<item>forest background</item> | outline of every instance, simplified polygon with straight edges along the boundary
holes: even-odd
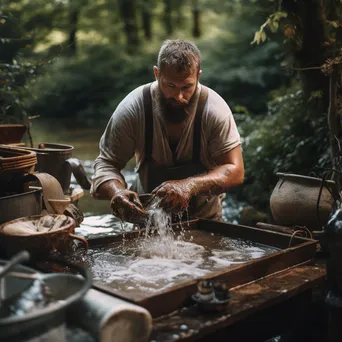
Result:
[[[340,35],[341,22],[340,1],[262,0],[21,0],[3,0],[0,9],[0,123],[38,121],[54,119],[67,124],[104,127],[119,101],[135,87],[153,80],[152,68],[162,41],[169,38],[190,39],[199,46],[203,58],[201,82],[218,92],[231,107],[241,135],[246,172],[244,185],[234,190],[236,196],[261,210],[268,210],[270,194],[278,179],[275,173],[282,172],[321,176],[325,169],[338,166],[340,122],[339,115],[342,102],[339,97],[340,67],[341,60]]]

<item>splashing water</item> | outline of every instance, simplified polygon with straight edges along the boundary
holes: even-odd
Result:
[[[175,240],[174,233],[171,227],[171,215],[159,208],[149,211],[149,218],[146,227],[145,239],[144,237],[139,244],[138,247],[145,256],[151,258],[155,256],[164,257],[169,259],[173,259],[177,253],[177,245],[175,244]]]
[[[150,215],[146,225],[145,238],[141,240],[137,247],[140,252],[140,254],[147,258],[157,257],[171,259],[179,259],[181,260],[189,258],[188,250],[189,246],[184,242],[185,234],[185,230],[181,222],[182,213],[178,213],[180,229],[180,234],[176,237],[171,225],[172,225],[172,220],[171,215],[158,206],[161,200],[162,199],[156,198],[149,207],[148,214]]]

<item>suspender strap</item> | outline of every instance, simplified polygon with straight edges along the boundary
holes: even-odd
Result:
[[[152,102],[151,94],[150,90],[151,84],[148,84],[144,86],[143,91],[144,107],[145,117],[145,160],[147,161],[151,161],[152,157],[153,137],[153,123]]]
[[[201,139],[201,132],[202,120],[203,112],[208,96],[208,88],[205,86],[201,85],[201,91],[198,102],[194,124],[193,148],[193,154],[192,159],[193,163],[197,164],[200,163],[200,159]]]

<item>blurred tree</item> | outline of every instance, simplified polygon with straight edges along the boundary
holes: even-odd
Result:
[[[172,10],[173,12],[173,0],[164,0],[164,23],[166,31],[166,32],[168,35],[172,35],[173,33]]]
[[[139,3],[139,8],[141,12],[142,20],[142,26],[144,34],[144,36],[147,40],[151,40],[152,36],[152,14],[153,10],[154,2],[153,0],[141,0]]]
[[[28,134],[32,144],[32,140],[29,129],[29,118],[26,112],[26,105],[24,99],[27,95],[28,81],[35,73],[35,65],[29,62],[25,62],[22,57],[23,53],[26,49],[30,49],[32,40],[30,36],[26,35],[24,30],[21,24],[20,13],[12,9],[13,2],[4,2],[0,9],[0,124],[18,123],[26,125],[28,129]]]
[[[124,29],[126,36],[127,48],[127,52],[131,54],[135,53],[140,43],[136,14],[136,0],[118,0],[119,9],[122,19],[124,23]]]
[[[68,9],[67,9],[69,20],[69,30],[67,46],[68,46],[68,51],[71,55],[75,55],[77,51],[77,33],[79,22],[80,12],[85,5],[87,4],[88,0],[74,0],[68,2]]]
[[[193,36],[196,38],[200,37],[201,33],[200,22],[200,14],[201,14],[199,6],[199,1],[197,0],[193,0],[192,3],[193,22]]]
[[[183,0],[174,0],[175,6],[176,18],[175,20],[177,27],[182,28],[185,20],[185,16],[183,11],[185,3],[185,1]]]
[[[240,6],[240,1],[234,2],[228,1],[222,2],[213,0],[200,4],[204,8],[211,8],[217,12],[225,14],[222,29],[225,33],[199,42],[203,57],[203,73],[201,77],[203,82],[217,91],[229,104],[234,112],[243,110],[253,114],[264,115],[267,111],[268,92],[289,83],[290,77],[279,65],[286,57],[281,41],[275,40],[259,47],[250,44],[251,40],[251,34],[260,24],[264,19],[266,13],[272,9],[274,4],[267,1],[260,1]]]

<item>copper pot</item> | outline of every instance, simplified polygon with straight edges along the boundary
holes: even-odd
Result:
[[[64,227],[50,232],[26,235],[14,235],[5,233],[4,228],[9,224],[26,221],[39,220],[43,215],[35,215],[10,221],[0,225],[0,245],[3,252],[9,257],[23,250],[27,250],[31,255],[31,257],[38,257],[47,256],[51,253],[57,251],[62,253],[68,251],[70,239],[76,239],[82,241],[87,246],[88,244],[86,239],[80,236],[74,235],[76,225],[76,221],[72,218],[68,216],[68,221]],[[49,215],[53,217],[58,215]]]

